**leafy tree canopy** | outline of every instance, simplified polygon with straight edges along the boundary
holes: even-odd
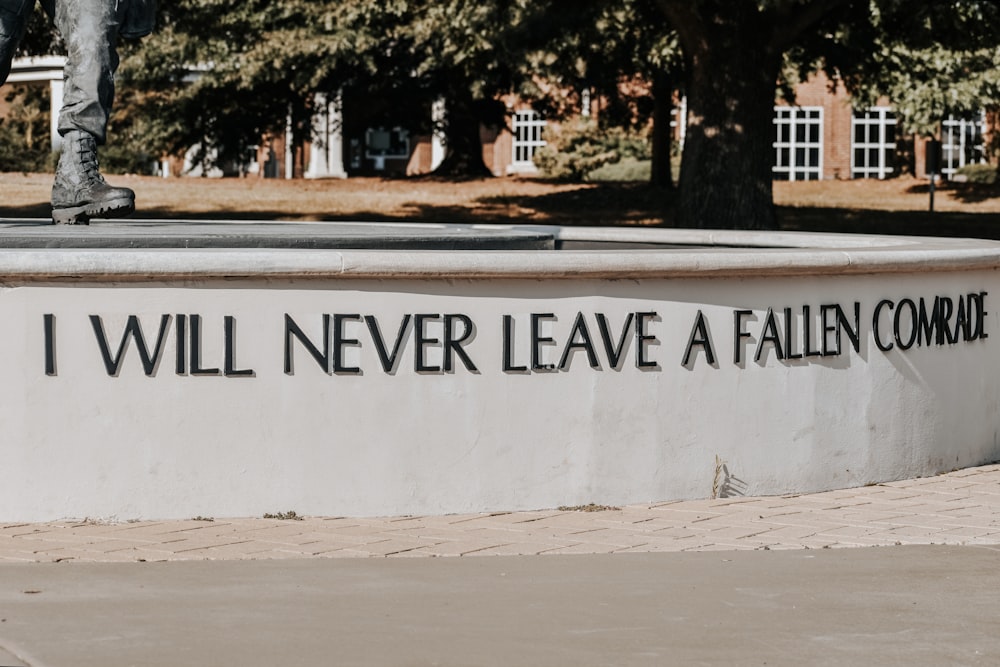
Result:
[[[857,55],[852,61],[839,64],[846,83],[859,106],[872,106],[881,95],[890,99],[904,128],[918,134],[930,135],[936,132],[942,119],[950,115],[969,116],[1000,103],[1000,4],[977,0],[925,3],[901,0],[878,0],[872,4],[873,39],[867,44],[856,46]]]
[[[772,128],[775,87],[786,70],[803,76],[820,67],[845,84],[863,107],[886,94],[899,110],[904,127],[926,133],[946,114],[975,111],[1000,97],[1000,5],[992,0],[783,0],[578,0],[341,0],[180,0],[163,4],[160,30],[137,47],[125,47],[122,78],[142,92],[126,103],[150,119],[144,131],[155,150],[175,152],[196,144],[217,158],[238,157],[263,134],[283,131],[290,114],[301,138],[310,123],[314,93],[344,91],[379,96],[388,112],[416,119],[428,118],[431,103],[444,99],[447,113],[438,129],[446,133],[449,153],[443,171],[453,174],[486,174],[479,148],[479,123],[498,126],[506,119],[498,98],[509,92],[521,93],[555,115],[579,107],[580,99],[568,91],[590,90],[609,102],[604,117],[624,122],[654,115],[657,127],[665,127],[662,104],[678,86],[687,94],[690,121],[684,153],[679,202],[680,223],[687,226],[765,228],[775,225],[771,192]],[[624,83],[638,80],[647,85],[629,89]]]

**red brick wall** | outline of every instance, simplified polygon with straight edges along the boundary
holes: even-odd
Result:
[[[494,175],[499,176],[506,175],[512,160],[513,152],[513,136],[510,131],[505,129],[501,131],[493,134],[491,143],[492,161],[487,163]]]
[[[406,167],[405,173],[409,176],[426,174],[430,172],[432,165],[432,146],[430,136],[424,135],[416,135],[411,138],[411,155]]]
[[[823,107],[823,142],[822,175],[823,179],[851,179],[851,126],[853,114],[848,96],[841,85],[831,91],[829,80],[821,72],[795,87],[796,96],[795,104],[802,107]],[[779,101],[776,105],[783,106],[789,105],[787,101]]]

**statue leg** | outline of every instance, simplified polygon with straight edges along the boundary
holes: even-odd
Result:
[[[117,41],[120,20],[117,0],[56,0],[55,23],[67,47],[67,57],[63,105],[59,115],[58,129],[63,138],[63,146],[52,191],[53,222],[67,224],[87,224],[91,218],[127,215],[134,210],[134,193],[130,189],[110,187],[98,171],[97,146],[105,142],[107,125],[114,97],[114,74],[118,66]]]
[[[5,82],[9,74],[14,54],[24,34],[29,16],[34,6],[34,0],[0,0],[0,86]]]
[[[119,63],[117,48],[119,25],[116,0],[56,0],[55,23],[67,47],[66,80],[64,97],[58,127],[61,134],[74,130],[84,131],[92,135],[101,146],[105,141],[107,124],[114,97],[114,75]]]

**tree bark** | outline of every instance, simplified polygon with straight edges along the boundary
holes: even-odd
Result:
[[[768,10],[760,8],[758,2],[733,2],[726,0],[656,0],[680,37],[687,63],[688,119],[679,188],[678,223],[687,227],[735,229],[776,229],[772,192],[774,98],[783,52],[837,8],[848,4],[849,0],[811,0],[807,2],[773,2]]]
[[[688,122],[681,168],[678,222],[683,227],[729,229],[775,229],[777,225],[773,204],[772,185],[774,96],[782,54],[769,46],[768,34],[773,28],[763,24],[754,3],[736,3],[728,12],[721,12],[702,24],[705,34],[689,53]]]
[[[665,73],[659,72],[655,77],[653,83],[653,120],[651,136],[652,152],[652,160],[650,181],[653,186],[661,188],[671,188],[673,184],[671,170],[672,142],[673,138],[670,129],[670,118],[673,105],[673,86],[669,76]]]
[[[458,178],[485,178],[494,176],[483,160],[483,148],[480,134],[481,114],[475,101],[466,95],[452,93],[447,99],[445,137],[446,153],[442,163],[432,172],[436,175]]]

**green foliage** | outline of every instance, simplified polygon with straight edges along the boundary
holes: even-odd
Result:
[[[305,43],[298,33],[312,27],[317,16],[304,14],[306,3],[299,1],[276,3],[228,0],[180,0],[163,6],[159,29],[142,43],[122,45],[122,65],[119,72],[120,88],[142,91],[117,107],[130,109],[127,118],[142,118],[142,130],[150,154],[178,154],[195,145],[222,161],[240,157],[267,132],[283,129],[290,109],[297,119],[306,116],[305,78],[313,76],[295,65],[296,57],[305,66],[308,49],[316,44],[316,37]],[[118,124],[124,116],[116,114]]]
[[[986,164],[974,164],[967,165],[957,170],[956,174],[965,178],[966,182],[972,183],[994,185],[997,181],[998,171],[997,166]]]
[[[397,69],[392,72],[396,85],[401,81],[408,82],[415,97],[427,107],[436,99],[445,99],[445,116],[434,129],[445,138],[446,156],[436,173],[455,176],[485,176],[491,174],[483,161],[479,132],[480,124],[497,127],[507,122],[505,108],[498,101],[499,96],[512,90],[531,74],[524,68],[524,53],[538,38],[537,28],[553,0],[424,0],[409,3],[413,8],[413,21],[403,29],[410,48],[409,57],[403,60],[405,71]]]
[[[153,152],[178,153],[195,144],[217,163],[238,159],[263,136],[283,133],[290,116],[297,142],[309,135],[315,92],[344,93],[346,99],[375,98],[391,118],[369,120],[430,132],[430,113],[413,113],[440,98],[447,99],[447,116],[438,130],[447,134],[450,149],[456,149],[481,123],[504,124],[506,118],[495,102],[499,93],[509,91],[515,78],[527,75],[522,67],[528,13],[538,14],[549,2],[448,0],[440,3],[427,0],[292,0],[276,3],[259,0],[180,0],[164,7],[160,29],[139,48],[130,50],[122,62],[121,80],[144,90],[133,111],[149,117],[148,139]]]
[[[6,90],[5,99],[9,106],[6,117],[0,123],[0,171],[41,172],[52,170],[51,141],[49,130],[49,104],[46,86],[15,85]]]
[[[918,2],[914,0],[872,0],[869,23],[864,31],[851,26],[840,30],[844,50],[839,59],[830,59],[860,108],[873,105],[883,95],[891,100],[903,130],[920,135],[932,135],[938,131],[942,119],[951,115],[968,116],[995,105],[1000,98],[1000,5],[987,0],[967,0],[951,3]]]
[[[578,112],[583,89],[601,101],[601,123],[631,128],[648,127],[651,116],[664,128],[664,104],[679,87],[687,92],[692,115],[703,120],[711,116],[698,104],[764,112],[714,121],[720,127],[748,127],[746,119],[766,116],[773,100],[765,84],[731,88],[723,105],[694,90],[708,81],[747,81],[746,62],[765,71],[759,82],[780,78],[771,69],[784,59],[786,84],[821,67],[848,86],[862,107],[887,94],[899,111],[903,129],[930,132],[944,115],[978,110],[1000,97],[1000,10],[996,1],[972,0],[944,3],[913,0],[759,0],[747,3],[722,3],[717,0],[580,0],[570,5],[552,0],[223,0],[178,0],[162,4],[159,30],[140,44],[123,44],[120,95],[111,131],[123,148],[104,151],[103,159],[110,168],[139,172],[150,158],[199,146],[203,155],[222,164],[241,159],[262,136],[283,134],[290,116],[298,142],[309,135],[314,93],[343,91],[346,110],[357,100],[375,100],[365,122],[404,126],[412,132],[445,132],[450,153],[465,153],[465,160],[452,160],[458,170],[478,168],[478,124],[499,125],[506,122],[501,99],[513,91],[552,119]],[[580,178],[631,153],[615,131],[570,129],[566,157],[543,149],[538,159],[544,170],[561,178]],[[699,151],[708,166],[690,166],[687,189],[733,186],[759,177],[754,190],[768,191],[769,169],[750,175],[745,166],[722,178],[706,178],[698,169],[716,169],[707,162],[728,152],[711,145]],[[55,39],[39,13],[32,28],[37,37],[27,50],[38,53]],[[447,115],[438,127],[430,128],[430,105],[444,98]],[[738,147],[731,151],[770,160],[770,153]],[[722,198],[708,193],[704,200],[732,209]]]
[[[28,150],[23,147],[23,136],[10,124],[5,121],[0,123],[0,172],[21,172],[26,173],[49,172],[53,171],[53,162],[50,152],[36,149]]]
[[[151,122],[148,116],[138,111],[143,94],[131,88],[127,88],[119,94],[109,123],[107,143],[100,150],[101,168],[108,173],[151,175],[155,172],[159,155],[150,151],[149,130]]]
[[[48,16],[43,8],[43,3],[37,3],[34,7],[26,28],[24,36],[19,45],[16,57],[31,56],[65,55],[65,48],[61,38],[54,26],[52,19]]]
[[[993,0],[957,0],[951,3],[922,0],[765,0],[726,3],[715,0],[656,0],[677,32],[686,56],[689,113],[697,121],[687,134],[678,208],[680,225],[767,228],[774,227],[768,135],[767,121],[774,98],[768,82],[783,79],[788,85],[822,68],[836,84],[845,83],[857,107],[871,106],[884,94],[899,111],[901,131],[927,133],[937,131],[941,119],[949,114],[962,115],[995,105],[1000,96],[1000,4]]]
[[[599,168],[625,159],[645,160],[650,158],[649,143],[645,137],[621,128],[602,128],[595,122],[587,118],[581,118],[559,125],[552,124],[546,131],[547,145],[537,151],[534,158],[535,163],[545,176],[561,180],[580,181]]]
[[[675,24],[666,22],[655,0],[581,0],[569,12],[554,2],[547,23],[548,34],[541,47],[527,53],[529,69],[535,74],[516,92],[532,101],[535,108],[549,118],[567,118],[579,113],[588,99],[605,124],[649,131],[654,152],[648,178],[659,186],[671,185],[669,159],[674,146],[669,127],[675,92],[683,87],[685,66]]]
[[[104,172],[114,174],[125,174],[154,175],[156,167],[156,157],[149,154],[141,142],[130,141],[126,142],[116,140],[114,136],[109,135],[109,143],[100,149],[100,165]]]
[[[298,142],[309,134],[315,93],[344,94],[345,108],[365,99],[367,123],[401,125],[412,132],[427,133],[433,130],[445,136],[451,167],[485,170],[479,155],[478,124],[497,127],[508,123],[501,97],[513,92],[535,102],[538,109],[554,118],[579,109],[578,91],[588,89],[603,100],[602,114],[618,124],[646,125],[652,109],[651,86],[625,86],[621,83],[681,67],[676,37],[659,19],[652,0],[582,0],[569,9],[555,0],[292,0],[276,3],[259,0],[180,0],[162,4],[158,30],[139,45],[124,44],[119,88],[142,91],[128,102],[129,118],[144,118],[145,143],[150,154],[179,153],[198,145],[203,156],[219,163],[239,159],[264,136],[283,134],[290,115]],[[432,129],[428,110],[439,99],[445,100],[445,117]]]
[[[649,182],[651,174],[651,161],[632,158],[624,158],[618,162],[607,164],[592,171],[587,176],[585,180],[595,182]]]
[[[937,45],[916,49],[900,44],[888,44],[871,56],[873,62],[866,69],[877,69],[883,73],[877,76],[867,76],[859,81],[855,91],[857,104],[868,106],[880,95],[888,96],[892,102],[900,122],[907,131],[920,135],[936,134],[941,120],[952,114],[959,116],[975,114],[1000,100],[1000,46],[969,51],[956,51]]]

